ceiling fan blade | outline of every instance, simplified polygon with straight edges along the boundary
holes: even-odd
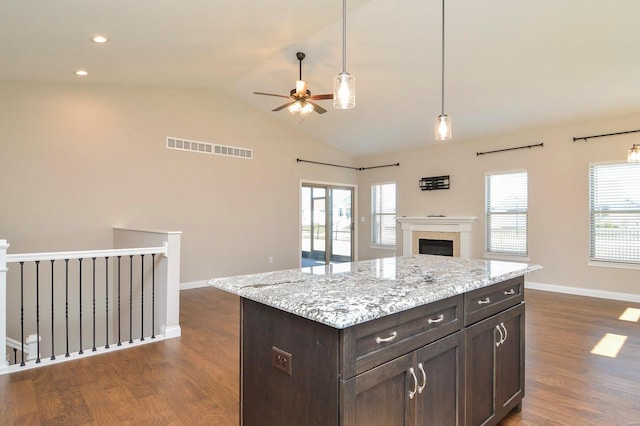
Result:
[[[314,106],[314,111],[320,114],[326,113],[328,111],[317,104],[313,102],[309,101],[309,98],[307,98],[306,102]]]
[[[319,95],[314,95],[307,98],[307,99],[314,100],[326,100],[333,99],[333,94],[323,94]]]
[[[297,101],[293,101],[284,104],[272,110],[274,112],[280,111],[281,110],[287,107],[288,107],[296,102]]]
[[[290,98],[290,96],[275,94],[260,92],[253,92],[253,94],[262,95],[278,97],[286,98]]]

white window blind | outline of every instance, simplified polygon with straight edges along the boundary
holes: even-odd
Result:
[[[372,225],[371,229],[372,233],[371,240],[372,244],[395,246],[396,242],[396,183],[372,184],[371,191]]]
[[[485,178],[486,195],[485,199],[486,231],[486,251],[490,253],[523,256],[527,255],[528,190],[528,175],[526,171],[513,171],[515,172],[495,173],[487,174]]]
[[[629,263],[640,263],[640,163],[619,163],[621,164],[590,165],[590,256],[592,260]]]

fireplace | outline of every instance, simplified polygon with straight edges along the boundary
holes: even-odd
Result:
[[[453,257],[454,251],[454,240],[427,239],[422,239],[422,237],[419,241],[419,253],[422,254],[436,255]]]
[[[471,258],[471,237],[472,225],[478,219],[474,217],[434,216],[410,217],[402,216],[397,219],[402,225],[402,255],[405,256],[420,254],[420,240],[443,240],[450,241],[452,246],[452,253],[450,256],[456,257]]]

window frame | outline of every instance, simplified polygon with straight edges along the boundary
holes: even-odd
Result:
[[[592,186],[593,184],[593,174],[592,170],[597,167],[631,164],[624,161],[609,161],[607,162],[601,162],[589,163],[587,172],[588,186],[587,208],[589,232],[588,233],[588,247],[587,252],[588,258],[587,265],[590,266],[625,269],[640,269],[640,257],[635,261],[629,261],[621,259],[610,259],[600,258],[595,256],[595,245],[596,239],[594,235],[594,231],[595,227],[594,218],[597,211],[593,209],[595,190]],[[640,217],[640,207],[636,210],[630,210]],[[611,213],[630,212],[626,211],[615,210]]]
[[[370,202],[371,221],[370,234],[371,239],[370,244],[371,248],[379,249],[396,250],[398,241],[397,234],[397,210],[398,186],[396,182],[389,181],[385,182],[371,183]],[[384,185],[394,185],[395,195],[395,204],[393,213],[383,213],[374,211],[374,188],[378,188]],[[377,222],[376,219],[379,216],[393,216],[394,230],[394,244],[389,244],[382,242],[378,242],[374,241],[374,227]],[[380,227],[380,233],[379,238],[382,238],[382,227]]]
[[[515,169],[511,170],[485,172],[484,187],[484,216],[485,214],[484,223],[485,236],[484,241],[484,257],[489,258],[511,260],[518,260],[529,261],[529,174],[527,169]],[[514,174],[520,174],[522,173],[526,174],[526,190],[527,206],[526,210],[511,211],[503,214],[525,214],[525,249],[524,253],[520,252],[498,251],[489,251],[491,234],[489,230],[490,218],[497,213],[490,213],[489,196],[489,190],[488,185],[490,176]]]

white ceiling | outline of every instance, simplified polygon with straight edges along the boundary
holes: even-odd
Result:
[[[347,71],[356,77],[357,103],[355,110],[333,110],[330,101],[319,101],[329,112],[310,116],[303,121],[285,111],[271,112],[282,99],[251,94],[255,91],[287,94],[294,86],[298,71],[295,52],[304,51],[303,76],[313,94],[331,93],[333,77],[341,71],[342,2],[338,0],[1,0],[0,5],[0,81],[77,82],[81,84],[116,84],[216,88],[325,142],[357,156],[433,144],[433,121],[440,112],[440,46],[441,0],[348,0]],[[445,112],[453,118],[454,142],[546,124],[640,110],[640,24],[640,0],[448,0],[446,8],[446,74]],[[98,32],[110,38],[108,45],[94,45],[89,38]],[[80,67],[91,73],[82,79],[73,74]]]

